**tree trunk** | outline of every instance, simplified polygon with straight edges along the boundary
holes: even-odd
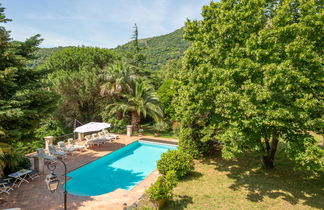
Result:
[[[263,155],[263,158],[262,156],[264,167],[267,169],[273,169],[274,167],[274,161],[275,155],[277,148],[277,147],[279,140],[277,135],[275,135],[272,137],[271,146],[268,139],[265,140],[266,147],[266,151],[267,155]]]
[[[119,111],[118,113],[117,111],[117,118],[118,120],[122,120],[123,118],[123,112]]]
[[[138,131],[140,122],[140,115],[136,112],[138,111],[132,111],[131,114],[131,124],[133,125],[133,129],[134,131]]]

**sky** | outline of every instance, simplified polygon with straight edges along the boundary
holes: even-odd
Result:
[[[23,41],[27,38],[36,34],[40,34],[44,40],[40,47],[75,46],[82,45],[112,48],[125,43],[131,40],[131,36],[134,29],[134,23],[138,25],[139,38],[145,38],[170,33],[183,26],[187,18],[192,19],[201,19],[201,6],[209,4],[210,0],[0,0],[0,2],[5,9],[5,15],[13,21],[4,24],[6,29],[11,31],[11,37],[16,40]]]

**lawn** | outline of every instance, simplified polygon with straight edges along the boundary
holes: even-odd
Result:
[[[302,171],[292,171],[293,163],[286,159],[283,154],[279,151],[275,169],[270,171],[266,171],[261,168],[257,157],[246,156],[238,160],[227,161],[222,159],[219,154],[195,162],[195,171],[184,180],[180,182],[174,190],[174,199],[169,201],[163,209],[323,209],[324,205],[324,181],[323,176],[318,179],[308,179]],[[144,200],[139,206],[140,209],[150,209],[152,206],[148,200]]]
[[[153,127],[150,125],[142,125],[141,127],[144,131],[144,135],[148,136],[152,136],[161,137],[165,138],[178,139],[177,135],[171,130],[161,131],[162,132],[155,131]],[[154,135],[157,133],[159,133],[159,135]]]

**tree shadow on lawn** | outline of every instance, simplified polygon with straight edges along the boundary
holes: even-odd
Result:
[[[203,176],[203,174],[199,172],[195,171],[190,171],[192,172],[188,172],[190,173],[185,176],[186,177],[181,178],[181,182],[189,181],[198,179]]]
[[[193,198],[187,195],[175,195],[172,200],[168,200],[167,203],[162,209],[186,209],[187,205],[193,203]],[[195,171],[191,171],[188,175],[181,179],[181,182],[184,182],[198,179],[203,176],[203,174],[199,172]]]
[[[204,164],[215,165],[215,170],[227,172],[227,177],[235,181],[236,182],[229,187],[235,191],[241,189],[249,190],[246,199],[255,202],[263,201],[264,197],[268,197],[274,199],[281,198],[287,201],[293,205],[300,203],[316,208],[323,208],[324,204],[324,176],[314,179],[307,178],[306,173],[301,171],[294,171],[293,169],[294,163],[286,158],[283,152],[278,151],[277,158],[275,161],[275,168],[271,170],[266,170],[261,167],[260,158],[256,157],[251,154],[247,154],[240,158],[235,160],[226,160],[222,159],[220,153],[215,156],[201,160]]]
[[[192,198],[192,197],[185,195],[176,195],[178,196],[174,196],[174,197],[172,200],[168,200],[166,205],[161,208],[162,209],[178,209],[176,210],[186,209],[188,205],[189,204],[193,203]]]

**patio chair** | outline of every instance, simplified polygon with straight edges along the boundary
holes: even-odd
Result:
[[[12,190],[13,190],[12,185],[11,181],[10,183],[11,178],[8,178],[4,179],[0,178],[0,193],[4,193],[11,194],[9,193],[11,189]]]
[[[66,158],[66,153],[65,152],[57,151],[52,144],[48,146],[49,149],[49,153],[52,155],[61,157],[62,159]]]
[[[28,174],[29,178],[31,178],[33,180],[39,177],[40,177],[40,173],[36,170],[32,170],[31,168],[32,172]]]

